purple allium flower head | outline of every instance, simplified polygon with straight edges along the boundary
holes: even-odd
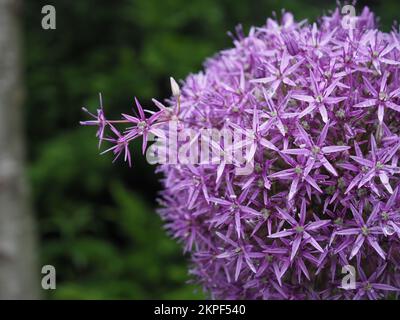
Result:
[[[400,283],[400,163],[400,36],[398,30],[386,33],[377,30],[373,13],[365,8],[355,21],[354,28],[344,28],[339,9],[321,19],[319,24],[296,23],[291,13],[284,13],[281,23],[269,18],[264,26],[251,28],[247,37],[239,27],[233,48],[222,51],[206,61],[204,71],[187,77],[180,85],[171,78],[173,96],[165,105],[153,99],[159,111],[145,111],[137,100],[138,115],[122,114],[122,120],[106,120],[102,107],[93,120],[82,124],[99,126],[98,137],[114,144],[110,149],[118,157],[122,152],[130,163],[129,142],[142,135],[144,153],[150,133],[161,138],[171,138],[170,124],[174,123],[180,132],[190,128],[195,134],[190,137],[190,147],[198,138],[208,142],[213,153],[219,155],[245,147],[248,151],[245,160],[252,164],[250,173],[239,175],[236,169],[240,165],[235,157],[226,157],[221,161],[190,163],[185,162],[160,164],[157,170],[164,174],[159,212],[169,232],[181,242],[191,257],[191,274],[214,298],[235,299],[378,299],[398,296]],[[203,128],[221,130],[229,129],[246,137],[245,142],[230,144],[199,137]],[[343,268],[355,269],[354,288],[342,288]],[[112,136],[104,136],[107,128]],[[185,143],[179,138],[178,147]]]

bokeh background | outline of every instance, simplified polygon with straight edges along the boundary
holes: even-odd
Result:
[[[335,6],[335,1],[221,0],[61,0],[53,1],[26,0],[23,4],[21,17],[23,44],[24,83],[26,94],[24,105],[24,127],[27,144],[27,172],[31,189],[31,199],[38,235],[39,266],[49,264],[55,266],[57,271],[57,290],[42,291],[42,297],[52,299],[202,299],[207,297],[196,284],[188,284],[188,257],[183,255],[178,244],[167,236],[156,213],[156,199],[159,188],[158,177],[140,154],[138,144],[133,151],[134,165],[131,169],[121,162],[113,164],[110,155],[99,156],[94,128],[80,127],[78,122],[88,118],[81,110],[82,105],[93,111],[98,107],[98,93],[102,91],[106,114],[117,116],[131,107],[135,95],[148,107],[153,96],[161,100],[170,96],[169,75],[182,80],[188,73],[199,71],[205,58],[232,44],[227,32],[233,30],[237,24],[242,23],[246,31],[250,25],[261,25],[275,10],[279,17],[282,7],[292,12],[298,20],[307,18],[312,21]],[[358,11],[366,3],[381,17],[381,27],[388,32],[399,15],[400,1],[358,1]],[[41,7],[46,4],[54,5],[57,13],[57,30],[43,30],[41,26]]]

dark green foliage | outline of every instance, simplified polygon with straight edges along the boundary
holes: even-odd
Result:
[[[97,93],[103,92],[106,114],[115,115],[130,108],[135,95],[147,106],[152,96],[161,99],[169,96],[169,75],[179,79],[199,70],[205,58],[230,45],[231,41],[226,33],[242,22],[246,31],[250,25],[261,25],[274,9],[279,15],[282,7],[294,12],[296,19],[313,19],[334,6],[335,2],[305,1],[252,0],[248,1],[214,0],[85,0],[25,1],[24,12],[25,56],[27,97],[26,104],[26,117],[30,171],[34,203],[41,243],[41,265],[52,264],[57,268],[57,290],[46,293],[49,298],[76,298],[80,299],[107,298],[204,298],[201,289],[186,284],[188,259],[182,255],[180,247],[166,235],[159,217],[155,213],[157,191],[160,187],[151,167],[139,154],[139,145],[135,146],[133,154],[134,166],[131,170],[119,162],[112,164],[110,155],[99,156],[94,128],[81,128],[77,122],[86,118],[79,108],[86,105],[92,111],[98,106]],[[385,1],[385,7],[376,1],[370,1],[381,16],[386,30],[390,28],[390,21],[398,14],[400,5],[395,1]],[[53,4],[57,11],[57,30],[46,31],[41,28],[41,9],[44,4]]]

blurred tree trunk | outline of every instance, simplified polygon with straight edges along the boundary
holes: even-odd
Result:
[[[0,299],[33,299],[38,298],[39,286],[38,272],[36,264],[36,250],[33,218],[29,208],[28,189],[24,174],[24,144],[22,118],[23,88],[21,78],[21,72],[20,13],[20,1],[14,0],[0,0]]]

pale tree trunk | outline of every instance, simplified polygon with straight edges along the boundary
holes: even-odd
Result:
[[[24,174],[24,143],[22,117],[23,89],[21,75],[20,13],[20,1],[14,0],[0,0],[0,299],[38,299],[39,287],[38,272],[36,264],[36,248],[33,218],[29,206],[27,181]]]

